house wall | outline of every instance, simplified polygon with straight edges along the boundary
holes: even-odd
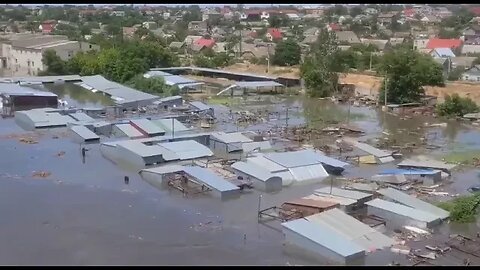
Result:
[[[16,124],[28,131],[32,131],[35,130],[35,124],[31,119],[30,117],[29,117],[25,114],[21,112],[15,112],[14,117]]]
[[[348,262],[365,256],[365,253],[359,253],[349,257],[345,257],[323,246],[318,244],[311,240],[287,228],[283,227],[282,230],[285,236],[285,242],[289,243],[306,250],[317,254],[331,260],[344,264],[348,263]]]
[[[480,80],[480,75],[474,75],[462,74],[462,80],[466,81],[470,81],[479,82]]]
[[[399,229],[404,226],[413,226],[424,229],[430,228],[440,223],[440,219],[429,223],[422,221],[415,220],[389,211],[374,207],[369,205],[367,208],[368,210],[368,215],[375,215],[383,218],[386,222],[387,228],[392,229]]]

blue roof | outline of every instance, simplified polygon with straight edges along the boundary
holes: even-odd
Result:
[[[422,169],[385,169],[378,173],[381,175],[395,175],[399,174],[408,175],[432,175],[437,173],[439,171],[434,170]]]
[[[349,239],[332,229],[322,224],[318,223],[310,222],[304,219],[299,219],[291,221],[282,224],[282,226],[296,233],[301,235],[318,244],[344,257],[348,257],[354,255],[362,253],[364,254],[365,250],[357,244],[354,243]]]
[[[456,57],[452,50],[449,48],[436,48],[435,50],[440,57]]]
[[[183,170],[188,174],[194,177],[205,184],[212,188],[221,192],[236,190],[239,190],[239,187],[231,183],[207,169],[199,167],[193,166],[184,166]]]

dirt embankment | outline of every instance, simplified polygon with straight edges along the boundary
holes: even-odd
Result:
[[[452,94],[456,93],[463,97],[469,97],[477,103],[480,104],[480,83],[456,82],[447,82],[445,87],[426,87],[426,93],[429,95],[437,96],[441,102],[446,94]],[[340,74],[340,83],[345,84],[354,84],[358,93],[368,95],[377,95],[382,84],[383,78],[381,77],[370,75],[354,73]],[[225,70],[263,75],[278,76],[290,78],[300,78],[299,66],[287,67],[283,67],[271,66],[269,73],[266,73],[267,66],[263,65],[243,64],[236,64],[225,68]]]

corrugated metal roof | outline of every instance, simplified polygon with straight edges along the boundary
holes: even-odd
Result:
[[[431,204],[409,195],[405,193],[395,189],[391,188],[386,188],[388,189],[383,189],[376,191],[380,194],[386,197],[395,201],[413,208],[421,210],[432,214],[438,216],[442,219],[449,217],[449,212],[442,209]]]
[[[260,149],[260,151],[268,150],[272,149],[272,146],[270,142],[268,141],[262,141],[258,142],[247,142],[242,144],[242,148],[245,153],[253,151],[255,149]]]
[[[146,133],[150,135],[158,135],[163,134],[166,132],[162,128],[151,121],[147,119],[133,119],[129,121],[138,127],[138,128],[142,130]]]
[[[45,91],[41,91],[28,87],[26,87],[11,83],[0,83],[0,93],[5,95],[16,96],[34,96],[53,97],[57,97],[57,95],[53,93]]]
[[[72,118],[61,114],[57,112],[47,112],[47,110],[39,109],[32,109],[34,110],[22,111],[18,111],[14,114],[22,114],[24,115],[33,122],[36,128],[55,126],[66,126],[70,122],[77,122]]]
[[[288,170],[288,169],[268,159],[267,159],[262,155],[258,155],[256,156],[247,158],[247,161],[256,164],[256,165],[264,168],[270,172],[272,173],[283,172]]]
[[[355,200],[343,197],[333,195],[323,194],[316,193],[302,198],[307,199],[317,200],[328,201],[338,203],[343,206],[349,206],[354,204],[357,203],[357,200]]]
[[[272,153],[267,154],[263,155],[268,159],[285,167],[289,168],[298,167],[316,164],[320,164],[319,158],[317,154],[313,150],[307,149],[308,150],[303,150],[290,152]]]
[[[167,165],[163,166],[151,168],[141,170],[140,173],[144,172],[148,172],[162,175],[170,173],[174,173],[183,171],[183,166],[179,165]]]
[[[182,89],[188,87],[193,87],[198,86],[206,84],[202,82],[196,82],[194,83],[186,83],[177,85],[179,89]]]
[[[200,71],[216,73],[231,75],[235,75],[249,77],[253,77],[265,79],[275,80],[276,78],[277,77],[262,76],[249,73],[232,72],[230,71],[214,69],[197,67],[172,67],[168,68],[154,68],[150,70],[157,70],[161,71],[168,70],[181,70]]]
[[[314,180],[322,180],[328,177],[329,175],[321,164],[312,164],[312,165],[297,167],[289,168],[289,172],[291,173],[294,178],[294,180],[298,182]]]
[[[350,144],[351,144],[357,148],[372,155],[373,155],[378,158],[384,157],[391,156],[392,153],[387,151],[381,150],[367,144],[359,142],[356,140],[352,138],[344,138],[344,141]]]
[[[371,201],[365,202],[366,205],[374,207],[387,211],[410,218],[416,220],[426,222],[431,222],[441,219],[436,215],[434,215],[428,212],[406,206],[402,204],[391,202],[380,199],[377,198]]]
[[[283,85],[274,81],[239,81],[234,84],[237,86],[243,88],[248,88],[267,87],[283,87]]]
[[[453,164],[449,164],[439,161],[430,159],[426,157],[420,156],[418,156],[418,157],[410,159],[405,160],[398,164],[397,166],[402,167],[425,168],[429,168],[445,170],[449,171],[450,170],[457,166]]]
[[[179,158],[176,154],[158,145],[146,145],[138,141],[134,140],[127,140],[121,141],[116,143],[116,145],[124,148],[142,157],[143,158],[155,156],[161,156],[166,161],[178,160]]]
[[[291,221],[280,224],[284,227],[296,233],[301,235],[306,238],[344,257],[346,257],[358,254],[363,254],[365,253],[364,249],[357,244],[350,241],[344,236],[340,234],[328,227],[322,224],[316,223],[311,222],[305,219],[299,219]]]
[[[232,168],[242,172],[251,176],[261,181],[265,181],[269,180],[273,177],[277,177],[279,176],[275,176],[271,173],[265,169],[251,162],[246,161],[248,162],[238,161],[240,162],[236,162],[231,165]]]
[[[72,126],[71,129],[74,132],[85,140],[93,140],[100,139],[100,137],[90,130],[84,126]]]
[[[176,119],[174,118],[170,118],[172,119],[161,119],[151,120],[151,122],[152,122],[160,127],[167,132],[171,133],[174,127],[174,129],[175,133],[179,132],[190,131],[190,129],[186,127],[186,126]],[[172,122],[173,120],[173,124]]]
[[[302,206],[312,207],[321,209],[325,209],[337,206],[339,203],[328,201],[316,200],[300,198],[301,199],[297,199],[285,202],[285,204],[297,205]]]
[[[323,187],[325,188],[316,189],[315,192],[317,194],[333,195],[335,196],[342,197],[354,200],[359,200],[367,198],[372,197],[372,194],[365,193],[357,191],[341,189],[336,187]]]
[[[197,101],[193,101],[189,103],[191,104],[190,105],[194,107],[199,111],[204,111],[212,109],[213,108],[201,102]]]
[[[199,83],[196,81],[185,77],[174,75],[170,75],[172,76],[167,76],[163,77],[165,81],[165,84],[172,86],[173,85],[190,84],[195,83]]]
[[[144,135],[139,131],[129,124],[118,124],[114,126],[123,132],[121,133],[123,133],[130,138],[134,138],[143,137]]]
[[[95,121],[96,120],[86,114],[82,112],[75,112],[77,113],[72,113],[68,115],[78,121],[83,121],[87,122],[91,121]]]
[[[184,141],[173,142],[163,143],[159,143],[158,145],[174,153],[182,160],[194,159],[196,158],[213,156],[213,152],[207,147],[193,140],[186,140]]]
[[[159,99],[159,97],[157,96],[142,92],[126,86],[110,81],[99,75],[92,76],[88,76],[80,77],[83,83],[97,90],[105,93],[111,96],[112,99],[114,99],[116,103],[121,104],[138,101],[153,100]]]
[[[205,168],[194,166],[184,166],[184,171],[195,178],[212,188],[221,192],[236,190],[239,190],[239,187],[231,183],[214,173]]]
[[[380,175],[375,175],[371,177],[372,181],[377,182],[383,183],[402,184],[406,182],[407,182],[407,180],[404,175],[400,174],[384,174]]]
[[[145,78],[148,78],[160,76],[163,77],[167,76],[171,76],[174,74],[167,73],[162,71],[158,71],[153,70],[146,72],[144,75]]]
[[[158,100],[159,103],[166,102],[174,100],[178,100],[179,99],[183,100],[182,96],[176,95],[178,96],[175,96],[165,97]]]
[[[354,243],[356,243],[368,252],[374,249],[382,249],[395,244],[395,241],[366,224],[363,223],[342,211],[338,209],[331,209],[317,214],[306,217],[308,221],[324,225],[342,235]]]
[[[415,169],[411,168],[413,169],[385,169],[379,172],[378,174],[383,175],[393,174],[394,175],[398,174],[409,175],[432,175],[438,173],[438,170],[426,169]]]
[[[232,143],[236,143],[253,142],[253,140],[247,137],[240,132],[224,133],[226,132],[215,132],[210,135],[215,139],[221,142],[228,143],[226,144]]]
[[[65,75],[63,76],[42,76],[20,77],[15,77],[1,78],[0,81],[5,82],[13,82],[17,83],[21,82],[34,84],[37,83],[49,83],[63,81],[67,82],[68,81],[80,81],[81,77],[78,75]]]

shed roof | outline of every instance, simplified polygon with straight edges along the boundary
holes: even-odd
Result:
[[[413,158],[405,160],[398,164],[397,166],[402,167],[426,168],[430,168],[437,169],[446,170],[448,171],[457,166],[453,164],[449,164],[439,161],[430,159],[430,158],[422,156],[418,156]]]
[[[248,88],[267,87],[278,87],[283,86],[283,85],[274,81],[239,81],[234,84],[237,86],[243,88]]]
[[[190,129],[186,127],[186,126],[176,119],[174,118],[170,118],[172,119],[162,119],[152,120],[150,121],[159,126],[164,130],[167,132],[172,132],[173,128],[175,132],[178,132],[189,131]]]
[[[171,86],[175,85],[188,84],[198,83],[197,81],[184,77],[176,75],[170,75],[168,76],[163,76],[164,79],[166,84]]]
[[[142,169],[140,172],[140,173],[145,172],[149,172],[162,175],[171,173],[175,173],[183,171],[183,166],[179,165],[163,165],[165,166],[161,166],[152,168]]]
[[[161,134],[165,133],[165,130],[151,121],[147,119],[131,119],[130,122],[132,123],[142,130],[146,133],[150,135]]]
[[[100,139],[100,137],[90,130],[84,126],[77,125],[79,126],[72,126],[71,129],[74,132],[85,140],[91,140]]]
[[[290,168],[310,165],[315,164],[319,164],[321,163],[320,159],[323,159],[324,156],[320,155],[314,151],[310,149],[303,150],[290,152],[273,153],[265,154],[265,158],[270,160],[287,168]]]
[[[217,190],[221,192],[236,190],[239,190],[239,187],[229,182],[218,175],[205,168],[194,166],[184,166],[184,171],[210,187]]]
[[[196,158],[213,156],[213,152],[207,147],[193,140],[187,140],[183,141],[171,142],[163,143],[159,143],[158,145],[176,154],[179,158],[181,160],[195,159]]]
[[[378,198],[365,203],[366,205],[378,208],[387,211],[400,215],[411,218],[415,220],[427,222],[432,222],[440,219],[439,217],[428,212],[406,206],[402,204],[386,201]]]
[[[334,195],[335,196],[347,198],[355,200],[359,200],[367,198],[372,197],[372,194],[365,193],[357,191],[341,189],[336,187],[326,187],[315,190],[315,194],[319,194]]]
[[[285,204],[304,206],[322,209],[326,209],[334,207],[340,204],[338,203],[329,201],[325,201],[308,199],[301,198],[299,199],[291,200],[284,203]]]
[[[378,158],[384,157],[391,156],[392,153],[388,151],[381,150],[379,149],[364,143],[359,142],[356,140],[352,138],[344,138],[344,141],[351,144],[357,148],[365,152],[375,156]]]
[[[173,153],[158,145],[147,145],[136,140],[126,140],[124,141],[116,142],[116,145],[126,149],[142,157],[143,158],[155,156],[160,156],[166,161],[178,160],[180,158]]]
[[[291,221],[280,224],[284,227],[296,233],[301,235],[306,238],[342,256],[343,257],[347,257],[359,254],[363,254],[365,253],[364,249],[357,244],[350,241],[344,236],[331,229],[331,228],[322,224],[311,222],[305,219],[299,219]]]
[[[129,87],[110,81],[99,75],[95,75],[93,76],[85,76],[81,78],[84,84],[109,95],[114,99],[116,103],[121,104],[138,101],[150,100],[154,100],[160,97],[139,91]]]
[[[144,135],[139,131],[129,124],[116,124],[115,127],[117,128],[130,138],[143,137]]]
[[[29,87],[21,86],[17,84],[11,83],[0,83],[0,93],[7,96],[36,96],[53,97],[57,97],[57,95],[53,93],[45,91],[40,91]]]
[[[84,121],[89,122],[94,121],[96,120],[86,114],[82,112],[74,112],[76,113],[71,113],[68,115],[78,121]]]
[[[190,105],[194,107],[199,111],[204,111],[212,109],[213,108],[201,102],[197,101],[193,101],[189,103],[191,104]]]
[[[449,217],[449,212],[442,209],[431,204],[414,197],[402,192],[392,188],[386,188],[388,189],[383,189],[376,191],[380,194],[395,201],[413,208],[421,210],[440,217],[442,219]]]
[[[249,152],[254,150],[258,148],[260,149],[260,151],[273,149],[272,148],[272,146],[269,141],[261,141],[257,142],[246,142],[242,144],[242,148],[243,152]]]
[[[213,132],[215,133],[211,133],[211,137],[221,142],[223,142],[227,144],[234,143],[254,142],[253,141],[253,140],[247,137],[240,132],[233,132],[229,133],[221,132]]]
[[[246,161],[248,162],[238,161],[240,162],[236,162],[231,165],[232,168],[242,172],[251,176],[259,180],[264,182],[269,180],[273,177],[278,177],[276,176],[275,176],[264,168],[257,165],[251,162]]]
[[[308,221],[327,226],[331,229],[342,235],[368,252],[374,249],[382,249],[396,243],[392,238],[388,237],[370,226],[361,222],[353,217],[338,209],[332,209],[317,214],[306,217]]]
[[[391,174],[395,175],[397,174],[410,175],[432,175],[438,173],[438,171],[437,170],[427,169],[415,169],[411,168],[413,169],[385,169],[379,172],[380,175],[387,175]]]
[[[309,199],[316,200],[327,201],[331,202],[338,203],[343,206],[349,206],[357,203],[357,200],[352,199],[338,196],[326,194],[316,193],[308,196],[303,197],[303,199]]]

